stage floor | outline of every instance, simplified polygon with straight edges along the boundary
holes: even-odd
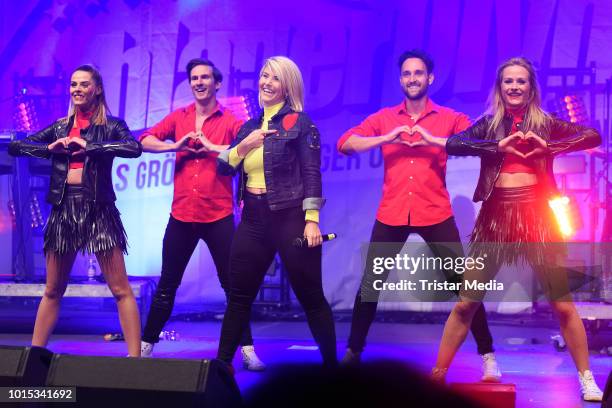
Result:
[[[548,339],[557,331],[553,329],[521,327],[493,324],[491,328],[495,339],[497,357],[503,372],[503,381],[517,384],[517,408],[549,408],[599,407],[594,403],[584,403],[580,400],[575,370],[569,352],[556,352]],[[362,356],[365,361],[377,359],[396,359],[407,363],[426,374],[434,362],[442,325],[434,324],[377,323],[372,328],[367,349]],[[314,345],[305,322],[255,322],[252,327],[258,355],[270,367],[283,363],[319,362],[319,354]],[[211,358],[215,356],[220,328],[220,322],[195,322],[171,321],[166,329],[176,331],[180,337],[178,341],[162,341],[155,347],[155,358]],[[124,342],[104,342],[102,335],[56,334],[48,347],[55,352],[85,355],[125,356],[126,350]],[[449,382],[470,382],[479,380],[481,361],[477,354],[473,340],[469,338],[448,374]],[[255,373],[244,370],[238,356],[235,361],[237,383],[245,395],[266,376],[266,372]],[[592,368],[599,385],[603,388],[608,374],[612,369],[612,357],[591,353]],[[0,345],[27,345],[30,339],[28,334],[0,334]],[[350,324],[343,322],[336,324],[338,336],[338,356],[342,357]]]

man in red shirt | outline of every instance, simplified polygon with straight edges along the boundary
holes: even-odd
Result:
[[[242,122],[217,102],[216,94],[222,84],[222,75],[212,62],[202,59],[192,59],[186,69],[194,99],[194,103],[174,111],[157,124],[143,133],[140,138],[144,151],[157,153],[176,152],[172,209],[163,240],[161,277],[152,302],[144,332],[141,350],[143,358],[151,356],[154,344],[158,342],[160,333],[171,314],[177,290],[189,260],[200,239],[207,243],[222,287],[227,294],[229,287],[229,255],[234,232],[231,177],[216,174],[216,153],[227,148],[236,136]],[[241,338],[243,363],[248,370],[261,371],[266,367],[254,352],[250,325]]]
[[[458,243],[452,249],[452,257],[463,256],[459,234],[452,212],[449,196],[445,183],[447,155],[444,148],[423,145],[417,130],[422,127],[437,135],[450,136],[469,127],[470,121],[466,115],[435,104],[428,96],[428,89],[434,79],[432,59],[421,50],[410,50],[399,57],[400,82],[405,98],[399,105],[385,108],[368,117],[359,125],[347,131],[337,142],[337,147],[340,152],[347,154],[363,152],[381,146],[384,163],[384,178],[383,193],[370,239],[370,243],[394,243],[392,252],[398,253],[411,233],[417,233],[428,243],[435,256],[443,257],[448,248],[435,243]],[[375,275],[370,264],[374,250],[372,246],[368,252],[368,261],[361,285],[355,300],[348,346],[343,362],[348,363],[358,362],[370,327],[374,319],[377,305],[377,296],[368,296],[364,291],[371,295],[373,280],[386,279],[388,272],[383,275]],[[480,308],[471,327],[483,360],[483,380],[498,382],[501,376],[493,353],[492,338],[488,326],[484,308]],[[460,276],[453,274],[446,277],[451,281],[460,281]]]

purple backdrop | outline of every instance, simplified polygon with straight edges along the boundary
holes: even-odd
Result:
[[[431,52],[436,64],[432,98],[437,102],[467,113],[474,119],[481,113],[499,61],[521,54],[537,62],[546,101],[558,96],[560,80],[553,75],[556,68],[585,68],[595,60],[597,83],[601,83],[612,74],[609,46],[612,42],[612,3],[580,0],[429,1],[317,0],[300,3],[273,0],[265,2],[231,1],[48,0],[2,1],[0,21],[0,129],[13,127],[14,96],[25,86],[28,95],[56,97],[38,112],[40,125],[66,112],[68,74],[80,63],[95,63],[102,71],[112,112],[125,118],[133,130],[151,126],[175,108],[190,102],[191,96],[184,74],[185,63],[193,57],[206,56],[218,65],[226,77],[219,96],[232,96],[255,87],[258,71],[264,57],[280,54],[293,58],[301,68],[306,86],[306,109],[321,129],[325,196],[329,201],[322,214],[323,231],[334,231],[344,238],[326,245],[324,258],[325,290],[336,308],[350,308],[360,276],[359,243],[367,241],[380,194],[382,170],[379,151],[349,158],[337,155],[334,142],[345,130],[382,106],[398,103],[402,97],[398,84],[397,56],[406,48],[421,47]],[[172,188],[173,155],[146,155],[137,160],[116,160],[115,175],[118,202],[130,239],[131,248],[127,263],[130,275],[159,275],[162,234],[168,217]],[[476,208],[469,204],[480,163],[474,159],[451,159],[447,183],[455,202],[459,223],[464,235],[469,232]],[[219,301],[223,298],[207,250],[200,246],[189,265],[178,301]],[[10,260],[10,235],[5,227],[0,237],[5,243],[0,260]],[[578,175],[568,178],[570,187],[587,186],[588,176]],[[583,89],[589,78],[574,75],[568,85]],[[0,210],[7,207],[6,181],[2,181]],[[602,119],[601,85],[597,94],[596,117]],[[588,239],[591,220],[588,216],[580,237]],[[587,194],[577,195],[586,215],[588,205]],[[0,219],[6,225],[6,213]]]

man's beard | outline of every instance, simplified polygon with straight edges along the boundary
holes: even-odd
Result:
[[[419,100],[426,96],[428,91],[428,86],[424,86],[426,87],[421,88],[419,92],[415,95],[411,95],[408,90],[404,88],[404,93],[407,99],[412,100]]]

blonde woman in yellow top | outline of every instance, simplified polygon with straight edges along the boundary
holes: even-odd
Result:
[[[321,250],[322,237],[319,227],[319,212],[323,204],[320,165],[320,136],[316,127],[303,111],[304,88],[301,73],[296,64],[286,57],[276,56],[266,60],[260,73],[259,88],[259,102],[264,111],[263,115],[244,124],[230,148],[219,155],[219,172],[229,175],[239,171],[241,176],[239,199],[244,201],[242,217],[234,237],[230,258],[230,294],[222,328],[218,357],[231,365],[242,332],[249,321],[251,307],[267,271],[277,251],[288,273],[289,281],[306,314],[309,325],[326,365],[337,364],[335,331],[331,309],[324,296],[322,285]],[[301,236],[308,241],[307,249],[293,246],[293,241]]]

